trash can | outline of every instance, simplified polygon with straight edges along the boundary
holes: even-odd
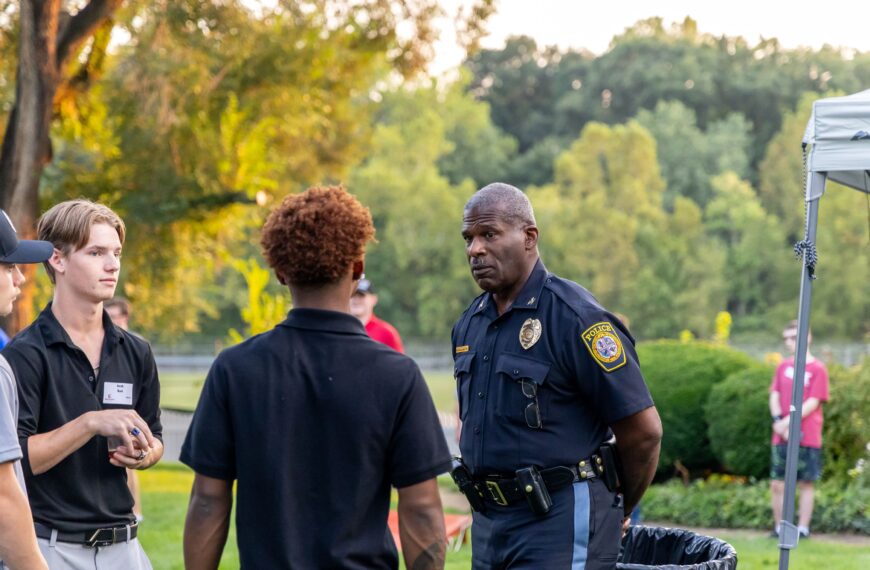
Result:
[[[732,570],[737,568],[737,553],[731,545],[721,540],[697,534],[686,530],[659,527],[631,526],[622,541],[622,549],[617,566],[618,570]]]

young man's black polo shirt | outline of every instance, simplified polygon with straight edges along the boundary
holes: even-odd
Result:
[[[126,484],[126,469],[110,465],[106,438],[97,436],[45,473],[34,475],[29,462],[27,439],[32,435],[52,431],[90,411],[132,408],[146,421],[155,437],[162,440],[159,404],[159,385],[156,367],[150,346],[143,340],[114,326],[107,314],[103,313],[104,338],[99,374],[95,374],[86,355],[72,341],[53,314],[50,302],[33,324],[16,335],[2,351],[17,377],[20,403],[18,433],[23,454],[22,463],[33,516],[36,521],[63,531],[79,531],[126,524],[135,519],[132,513],[133,500]]]
[[[386,526],[392,486],[399,488],[421,483],[449,470],[450,457],[431,397],[418,368],[411,359],[369,338],[359,320],[348,314],[324,310],[294,309],[278,327],[221,353],[210,371],[180,457],[199,474],[223,480],[237,479],[237,534],[242,568],[338,568],[351,569],[398,568],[398,554]]]

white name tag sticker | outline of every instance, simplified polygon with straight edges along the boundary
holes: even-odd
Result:
[[[133,405],[133,384],[127,383],[106,382],[104,385],[104,391],[103,404],[124,405]]]

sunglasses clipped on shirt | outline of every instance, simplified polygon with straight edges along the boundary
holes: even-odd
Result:
[[[542,422],[537,394],[537,384],[527,379],[521,379],[520,382],[523,394],[527,398],[532,401],[525,407],[524,414],[528,427],[539,430],[542,426]]]

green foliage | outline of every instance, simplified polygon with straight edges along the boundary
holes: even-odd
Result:
[[[643,499],[643,512],[646,519],[673,523],[684,526],[769,529],[773,524],[771,510],[769,485],[767,481],[747,482],[743,479],[726,476],[712,476],[706,480],[698,480],[685,487],[679,480],[655,485],[648,489]],[[867,507],[870,503],[870,477],[865,473],[845,486],[839,481],[833,480],[824,481],[816,486],[815,501],[812,527],[815,532],[850,532],[870,534],[870,514]]]
[[[769,385],[775,368],[766,365],[755,364],[730,375],[713,387],[704,406],[704,411],[707,423],[707,432],[711,448],[718,462],[731,473],[757,478],[764,478],[769,474],[771,425],[768,404]]]
[[[717,463],[708,438],[708,419],[704,406],[713,387],[731,374],[751,366],[753,362],[747,355],[729,348],[697,342],[682,343],[671,341],[658,341],[638,344],[638,352],[642,369],[662,420],[664,432],[658,473],[670,475],[677,462],[692,470],[713,469]]]
[[[442,95],[437,85],[412,91],[402,89],[386,94],[375,130],[372,150],[367,160],[353,170],[347,188],[371,209],[377,232],[378,243],[371,246],[368,251],[366,273],[378,285],[380,298],[376,312],[394,324],[403,335],[447,337],[454,321],[474,296],[476,290],[467,267],[460,233],[463,204],[476,188],[468,177],[456,186],[438,172],[437,161],[453,152],[454,143],[447,139],[447,132],[454,132],[451,115],[454,105],[466,109],[473,105],[466,96]]]
[[[490,117],[490,107],[485,103],[476,101],[465,92],[465,88],[470,80],[470,74],[466,71],[458,81],[446,87],[441,103],[445,110],[449,110],[449,114],[443,117],[445,122],[445,137],[452,145],[451,150],[440,157],[437,162],[439,172],[449,180],[451,184],[458,185],[469,179],[473,180],[475,187],[480,188],[491,182],[504,179],[517,148],[516,141],[503,133],[494,125]]]
[[[840,480],[845,479],[848,472],[859,460],[867,455],[867,447],[870,443],[870,418],[867,413],[870,409],[870,358],[866,358],[860,366],[848,369],[835,365],[829,366],[830,386],[829,401],[823,405],[824,420],[823,433],[824,468],[825,475]],[[870,467],[865,470],[870,472]]]
[[[578,140],[556,160],[556,178],[553,184],[528,190],[541,232],[541,251],[549,269],[586,286],[606,306],[629,316],[637,333],[643,337],[675,336],[683,329],[690,328],[701,333],[707,333],[715,315],[722,307],[717,303],[723,287],[720,280],[722,256],[705,236],[700,209],[690,200],[678,196],[671,213],[664,211],[662,200],[664,184],[659,172],[654,143],[650,134],[637,121],[612,127],[597,123],[588,124]]]
[[[259,334],[270,330],[283,320],[289,309],[286,295],[273,295],[265,291],[271,279],[271,271],[260,266],[256,259],[250,258],[246,260],[232,260],[231,266],[244,277],[247,287],[247,304],[242,309],[241,313],[243,321],[248,325],[244,335],[234,328],[229,330],[229,340],[230,344],[236,344],[251,336]]]
[[[778,220],[764,211],[752,187],[733,173],[727,172],[712,178],[714,196],[706,208],[705,217],[707,230],[727,253],[726,260],[728,310],[733,314],[735,321],[755,315],[763,315],[776,304],[784,301],[796,292],[797,280],[788,278],[795,273],[788,271],[789,267],[785,240]]]

